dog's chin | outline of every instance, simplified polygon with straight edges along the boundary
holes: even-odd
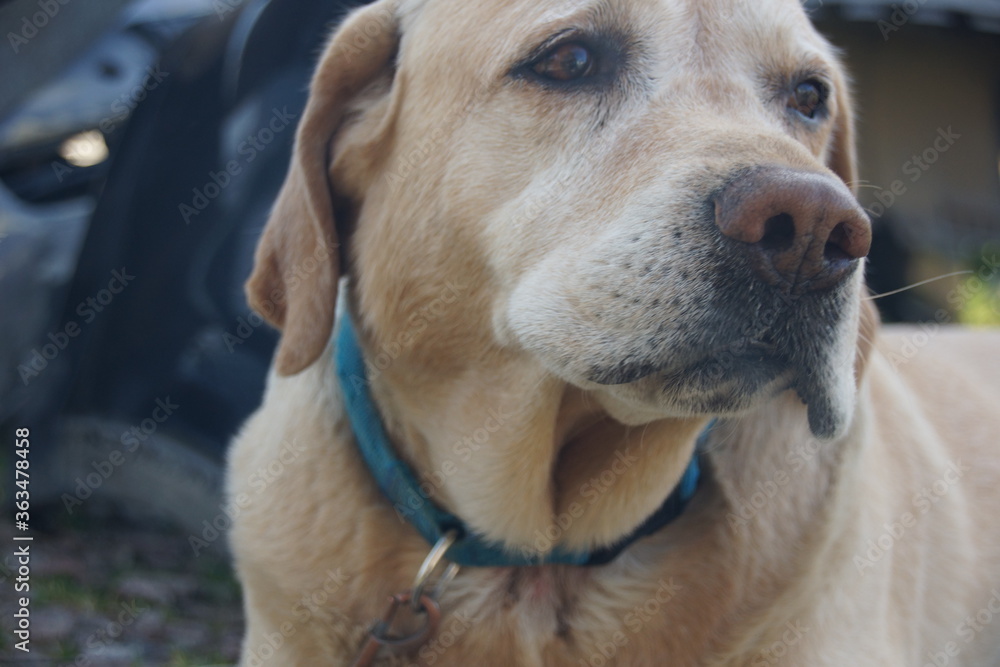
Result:
[[[854,378],[848,367],[837,367],[831,360],[803,369],[776,360],[759,358],[721,367],[715,362],[705,361],[679,369],[654,372],[631,382],[609,385],[588,384],[588,388],[612,418],[626,425],[637,426],[661,419],[704,416],[734,417],[748,414],[763,407],[783,391],[795,391],[804,404],[811,432],[819,439],[832,439],[843,433],[851,421],[855,396]]]
[[[636,426],[667,418],[682,418],[702,416],[734,416],[744,414],[760,405],[766,397],[771,397],[790,386],[791,375],[776,368],[756,368],[744,373],[733,369],[722,377],[717,376],[718,367],[709,362],[683,371],[676,370],[656,372],[631,382],[609,385],[588,384],[598,401],[611,417],[625,425]]]

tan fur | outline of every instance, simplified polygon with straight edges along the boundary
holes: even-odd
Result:
[[[683,517],[601,567],[465,568],[442,596],[443,626],[421,649],[383,664],[460,665],[924,665],[943,653],[952,665],[1000,665],[1000,618],[969,636],[962,626],[1000,592],[1000,366],[996,334],[878,330],[877,314],[863,292],[861,269],[842,287],[848,298],[823,349],[831,398],[847,417],[831,441],[811,436],[802,401],[778,379],[713,411],[699,410],[687,389],[664,398],[650,377],[622,384],[596,383],[587,373],[634,354],[669,321],[664,347],[688,345],[684,325],[702,323],[720,267],[706,254],[703,204],[735,169],[776,163],[855,183],[853,133],[848,88],[829,46],[811,29],[796,0],[712,1],[611,0],[595,3],[381,1],[353,13],[332,39],[317,69],[289,174],[261,243],[248,291],[252,302],[283,334],[262,407],[245,426],[230,452],[228,491],[236,516],[231,537],[247,604],[243,665],[348,665],[387,595],[408,589],[429,547],[381,495],[357,452],[333,373],[330,338],[341,256],[350,261],[342,297],[358,327],[377,404],[398,450],[425,481],[433,499],[482,535],[527,553],[605,545],[628,533],[661,503],[683,473],[698,434],[712,416],[724,416],[711,436],[706,479]],[[509,74],[525,51],[568,26],[629,31],[635,43],[633,85],[602,93],[557,93]],[[809,131],[788,122],[782,103],[762,95],[762,77],[792,77],[804,68],[826,72],[834,89],[829,119]],[[614,478],[593,495],[588,484],[610,470]],[[696,329],[693,341],[712,341],[717,330]],[[726,388],[737,371],[724,367],[717,383]],[[567,522],[575,502],[587,509]]]

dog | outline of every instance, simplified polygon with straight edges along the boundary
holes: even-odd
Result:
[[[261,239],[247,290],[251,305],[282,332],[261,408],[249,419],[229,450],[227,492],[234,516],[230,539],[246,602],[242,665],[376,664],[573,666],[631,665],[1000,666],[1000,338],[995,333],[882,327],[862,279],[872,225],[857,201],[852,99],[835,51],[813,28],[797,0],[598,0],[579,2],[379,0],[350,14],[328,42],[313,79],[289,171]],[[392,465],[366,459],[370,430]]]

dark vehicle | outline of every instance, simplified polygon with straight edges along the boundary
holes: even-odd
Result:
[[[33,437],[33,503],[58,502],[71,512],[91,498],[109,500],[129,511],[159,514],[196,528],[207,512],[218,513],[221,466],[226,442],[259,401],[276,336],[246,304],[242,290],[258,235],[284,173],[314,57],[331,23],[345,11],[341,3],[306,0],[210,0],[191,2],[157,0],[124,4],[116,15],[104,18],[105,30],[49,80],[0,113],[0,369],[0,417],[7,428],[30,427]],[[37,17],[29,11],[27,24],[13,22],[11,67],[24,67],[31,41],[74,29],[73,6],[53,3],[65,16]],[[37,6],[14,3],[1,8],[18,17]]]

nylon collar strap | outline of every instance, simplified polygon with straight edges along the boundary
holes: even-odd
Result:
[[[632,533],[613,545],[591,552],[570,552],[558,548],[541,557],[532,557],[507,550],[500,544],[488,542],[468,529],[461,519],[437,506],[420,491],[420,484],[410,467],[396,453],[384,429],[381,418],[370,394],[364,358],[349,316],[345,312],[339,320],[339,329],[336,351],[337,372],[348,415],[362,457],[382,492],[394,506],[398,514],[403,517],[432,545],[450,530],[458,530],[459,537],[446,554],[447,559],[461,566],[480,567],[501,567],[561,564],[592,566],[608,563],[635,541],[657,531],[681,515],[697,489],[700,476],[697,450],[677,486],[657,511]],[[699,437],[699,450],[711,427],[711,423]]]

